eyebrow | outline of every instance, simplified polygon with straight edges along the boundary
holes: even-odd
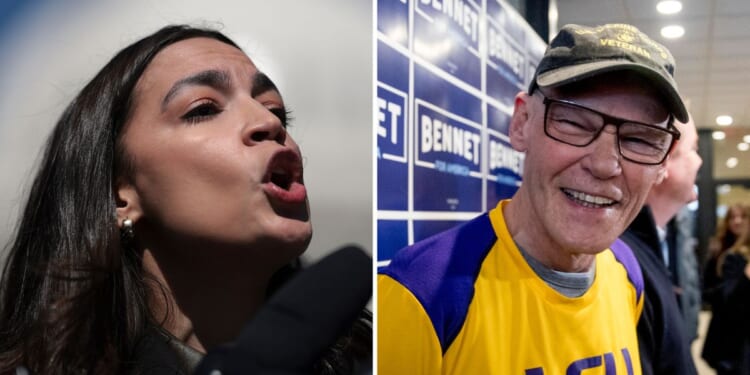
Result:
[[[169,103],[180,91],[189,86],[208,86],[224,93],[228,92],[231,86],[231,78],[227,72],[220,70],[205,70],[207,71],[202,71],[177,81],[169,90],[162,101],[161,109],[163,113],[166,109],[166,108]]]
[[[258,72],[254,75],[253,80],[251,94],[252,97],[256,97],[266,92],[271,91],[276,91],[278,94],[279,90],[273,82],[264,72]]]
[[[166,108],[170,101],[184,88],[190,86],[207,86],[215,89],[223,93],[229,92],[231,85],[231,79],[229,75],[226,71],[218,70],[206,70],[187,77],[180,80],[173,85],[167,93],[162,101],[161,108],[162,112],[166,111]],[[265,73],[257,72],[253,77],[251,96],[255,97],[269,91],[279,91],[273,82]]]

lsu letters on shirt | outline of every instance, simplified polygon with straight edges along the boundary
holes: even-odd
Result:
[[[378,374],[407,374],[598,375],[640,375],[641,371],[636,334],[636,326],[643,302],[643,280],[636,261],[629,249],[623,249],[618,242],[596,256],[596,271],[594,283],[585,294],[576,298],[568,298],[554,290],[531,269],[510,237],[502,214],[503,201],[494,209],[462,225],[400,250],[388,266],[380,270],[378,277]]]

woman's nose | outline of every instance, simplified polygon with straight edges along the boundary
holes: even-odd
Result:
[[[243,142],[248,145],[252,145],[266,141],[273,141],[281,144],[285,144],[287,133],[281,119],[264,106],[253,100],[248,111],[249,112],[245,117],[247,122],[243,134]]]

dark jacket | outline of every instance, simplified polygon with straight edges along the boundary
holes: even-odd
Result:
[[[200,359],[200,355],[188,348],[183,344],[178,342],[174,338],[155,327],[151,327],[137,343],[129,367],[129,373],[135,375],[156,375],[160,374],[171,375],[190,375]],[[189,351],[194,353],[185,353]]]
[[[675,269],[673,277],[673,284],[677,285],[681,291],[678,296],[678,302],[684,321],[684,334],[690,343],[697,338],[698,322],[702,302],[699,269],[697,258],[695,253],[696,241],[692,234],[693,224],[693,217],[685,206],[670,223],[671,231],[670,236],[671,253]]]
[[[648,207],[644,207],[627,230],[621,237],[632,249],[641,267],[644,278],[645,295],[644,306],[637,328],[642,369],[644,375],[693,375],[697,374],[693,361],[688,340],[684,334],[684,323],[670,277],[669,272],[661,259],[660,243],[655,223],[651,211]]]
[[[703,358],[714,368],[724,373],[742,375],[750,374],[750,317],[750,282],[744,272],[747,261],[739,254],[728,254],[724,260],[722,271],[722,278],[712,309],[713,316],[708,330],[702,354]]]

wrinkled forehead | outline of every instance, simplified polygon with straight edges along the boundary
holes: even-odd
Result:
[[[665,122],[669,117],[669,108],[665,99],[653,83],[641,75],[626,71],[604,73],[587,79],[552,88],[544,89],[556,98],[571,100],[608,114],[618,117],[656,124]]]

